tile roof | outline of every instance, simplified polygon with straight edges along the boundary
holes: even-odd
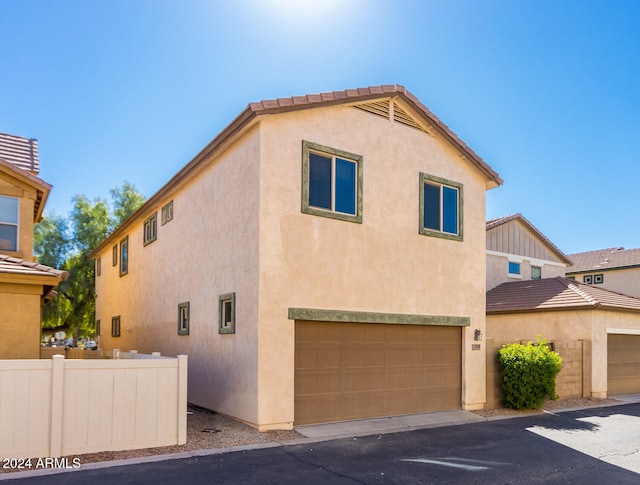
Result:
[[[0,158],[14,164],[22,169],[35,174],[39,174],[39,168],[38,141],[32,138],[26,138],[10,134],[0,133]]]
[[[435,115],[411,93],[404,86],[393,84],[314,94],[269,100],[251,103],[221,132],[168,182],[145,202],[139,209],[126,220],[106,239],[88,255],[93,258],[114,239],[118,237],[139,215],[155,204],[218,150],[232,140],[260,115],[268,115],[298,110],[342,104],[352,104],[365,101],[398,96],[425,118],[434,130],[459,149],[463,157],[482,172],[496,187],[504,182],[498,174],[478,155],[459,138]]]
[[[628,267],[640,266],[640,249],[626,249],[619,247],[573,254],[569,256],[574,264],[567,271],[568,274],[588,271],[598,271]]]
[[[0,254],[0,274],[26,275],[29,276],[53,276],[62,280],[67,278],[68,274],[66,271],[60,270],[33,262],[29,262],[22,259]]]
[[[518,220],[537,236],[540,240],[551,248],[566,264],[571,265],[573,262],[570,256],[568,256],[564,253],[543,234],[529,221],[520,213],[510,215],[490,220],[486,222],[486,230],[488,231],[501,225],[505,224],[514,220]]]
[[[543,311],[581,309],[618,309],[636,311],[640,312],[640,299],[561,277],[524,281],[505,283],[487,292],[487,314],[533,311]]]

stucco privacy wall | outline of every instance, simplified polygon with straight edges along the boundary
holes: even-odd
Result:
[[[40,302],[42,291],[42,285],[24,284],[0,283],[0,307],[2,311],[0,318],[0,327],[2,331],[2,344],[0,348],[0,359],[39,359],[40,345]]]
[[[102,276],[96,278],[97,298],[97,318],[101,319],[101,346],[107,349],[120,348],[124,350],[134,349],[144,352],[158,351],[165,355],[189,354],[188,401],[252,423],[258,423],[257,401],[258,254],[259,139],[259,131],[254,129],[216,159],[208,160],[178,191],[168,195],[154,209],[149,208],[127,232],[129,236],[129,274],[120,278],[118,267],[111,264],[111,245],[101,253]],[[218,335],[218,295],[236,291],[236,335]],[[157,240],[143,247],[143,220],[158,210]],[[190,302],[190,334],[182,336],[177,335],[178,303]],[[161,206],[173,199],[173,220],[161,226]],[[111,338],[111,318],[115,315],[121,315],[121,338]]]
[[[574,310],[487,315],[487,337],[505,341],[536,340],[538,334],[549,341],[558,340],[583,340],[591,343],[591,365],[590,388],[592,397],[603,398],[607,396],[607,335],[608,329],[618,329],[623,331],[618,333],[640,331],[640,314],[632,312],[591,309]]]
[[[463,405],[468,408],[481,407],[485,400],[484,351],[470,351],[474,328],[485,329],[485,178],[441,138],[344,106],[336,106],[288,113],[262,119],[260,194],[260,310],[259,367],[260,423],[293,422],[294,385],[294,321],[286,318],[289,307],[470,317],[471,325],[463,330]],[[303,140],[363,156],[363,223],[357,224],[301,213],[301,172]],[[452,241],[418,234],[419,214],[419,172],[424,172],[464,184],[464,242]]]

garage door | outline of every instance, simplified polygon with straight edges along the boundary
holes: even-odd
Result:
[[[640,393],[640,335],[626,335],[608,334],[608,395],[616,395]]]
[[[296,321],[295,376],[295,425],[318,423],[456,409],[461,408],[461,327],[451,327]]]

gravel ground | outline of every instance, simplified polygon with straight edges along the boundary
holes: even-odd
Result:
[[[209,449],[228,448],[236,446],[275,442],[280,443],[304,437],[294,430],[260,432],[250,426],[225,416],[198,408],[189,407],[187,422],[187,441],[186,445],[151,448],[136,450],[102,452],[75,456],[70,458],[79,458],[81,464],[167,454]],[[619,403],[620,401],[608,399],[575,398],[552,401],[547,401],[543,408],[548,411],[553,410],[600,406]],[[515,416],[541,412],[536,410],[528,410],[520,411],[501,408],[499,409],[473,411],[474,413],[487,418]],[[20,470],[0,469],[0,474]]]

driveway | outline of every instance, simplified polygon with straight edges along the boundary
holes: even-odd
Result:
[[[518,418],[477,422],[395,433],[309,442],[219,454],[97,469],[84,469],[68,473],[38,477],[30,474],[29,483],[58,484],[93,483],[234,483],[251,484],[380,483],[462,483],[466,484],[525,483],[597,483],[634,484],[640,482],[640,459],[637,448],[640,444],[640,403],[554,413],[537,414]]]

